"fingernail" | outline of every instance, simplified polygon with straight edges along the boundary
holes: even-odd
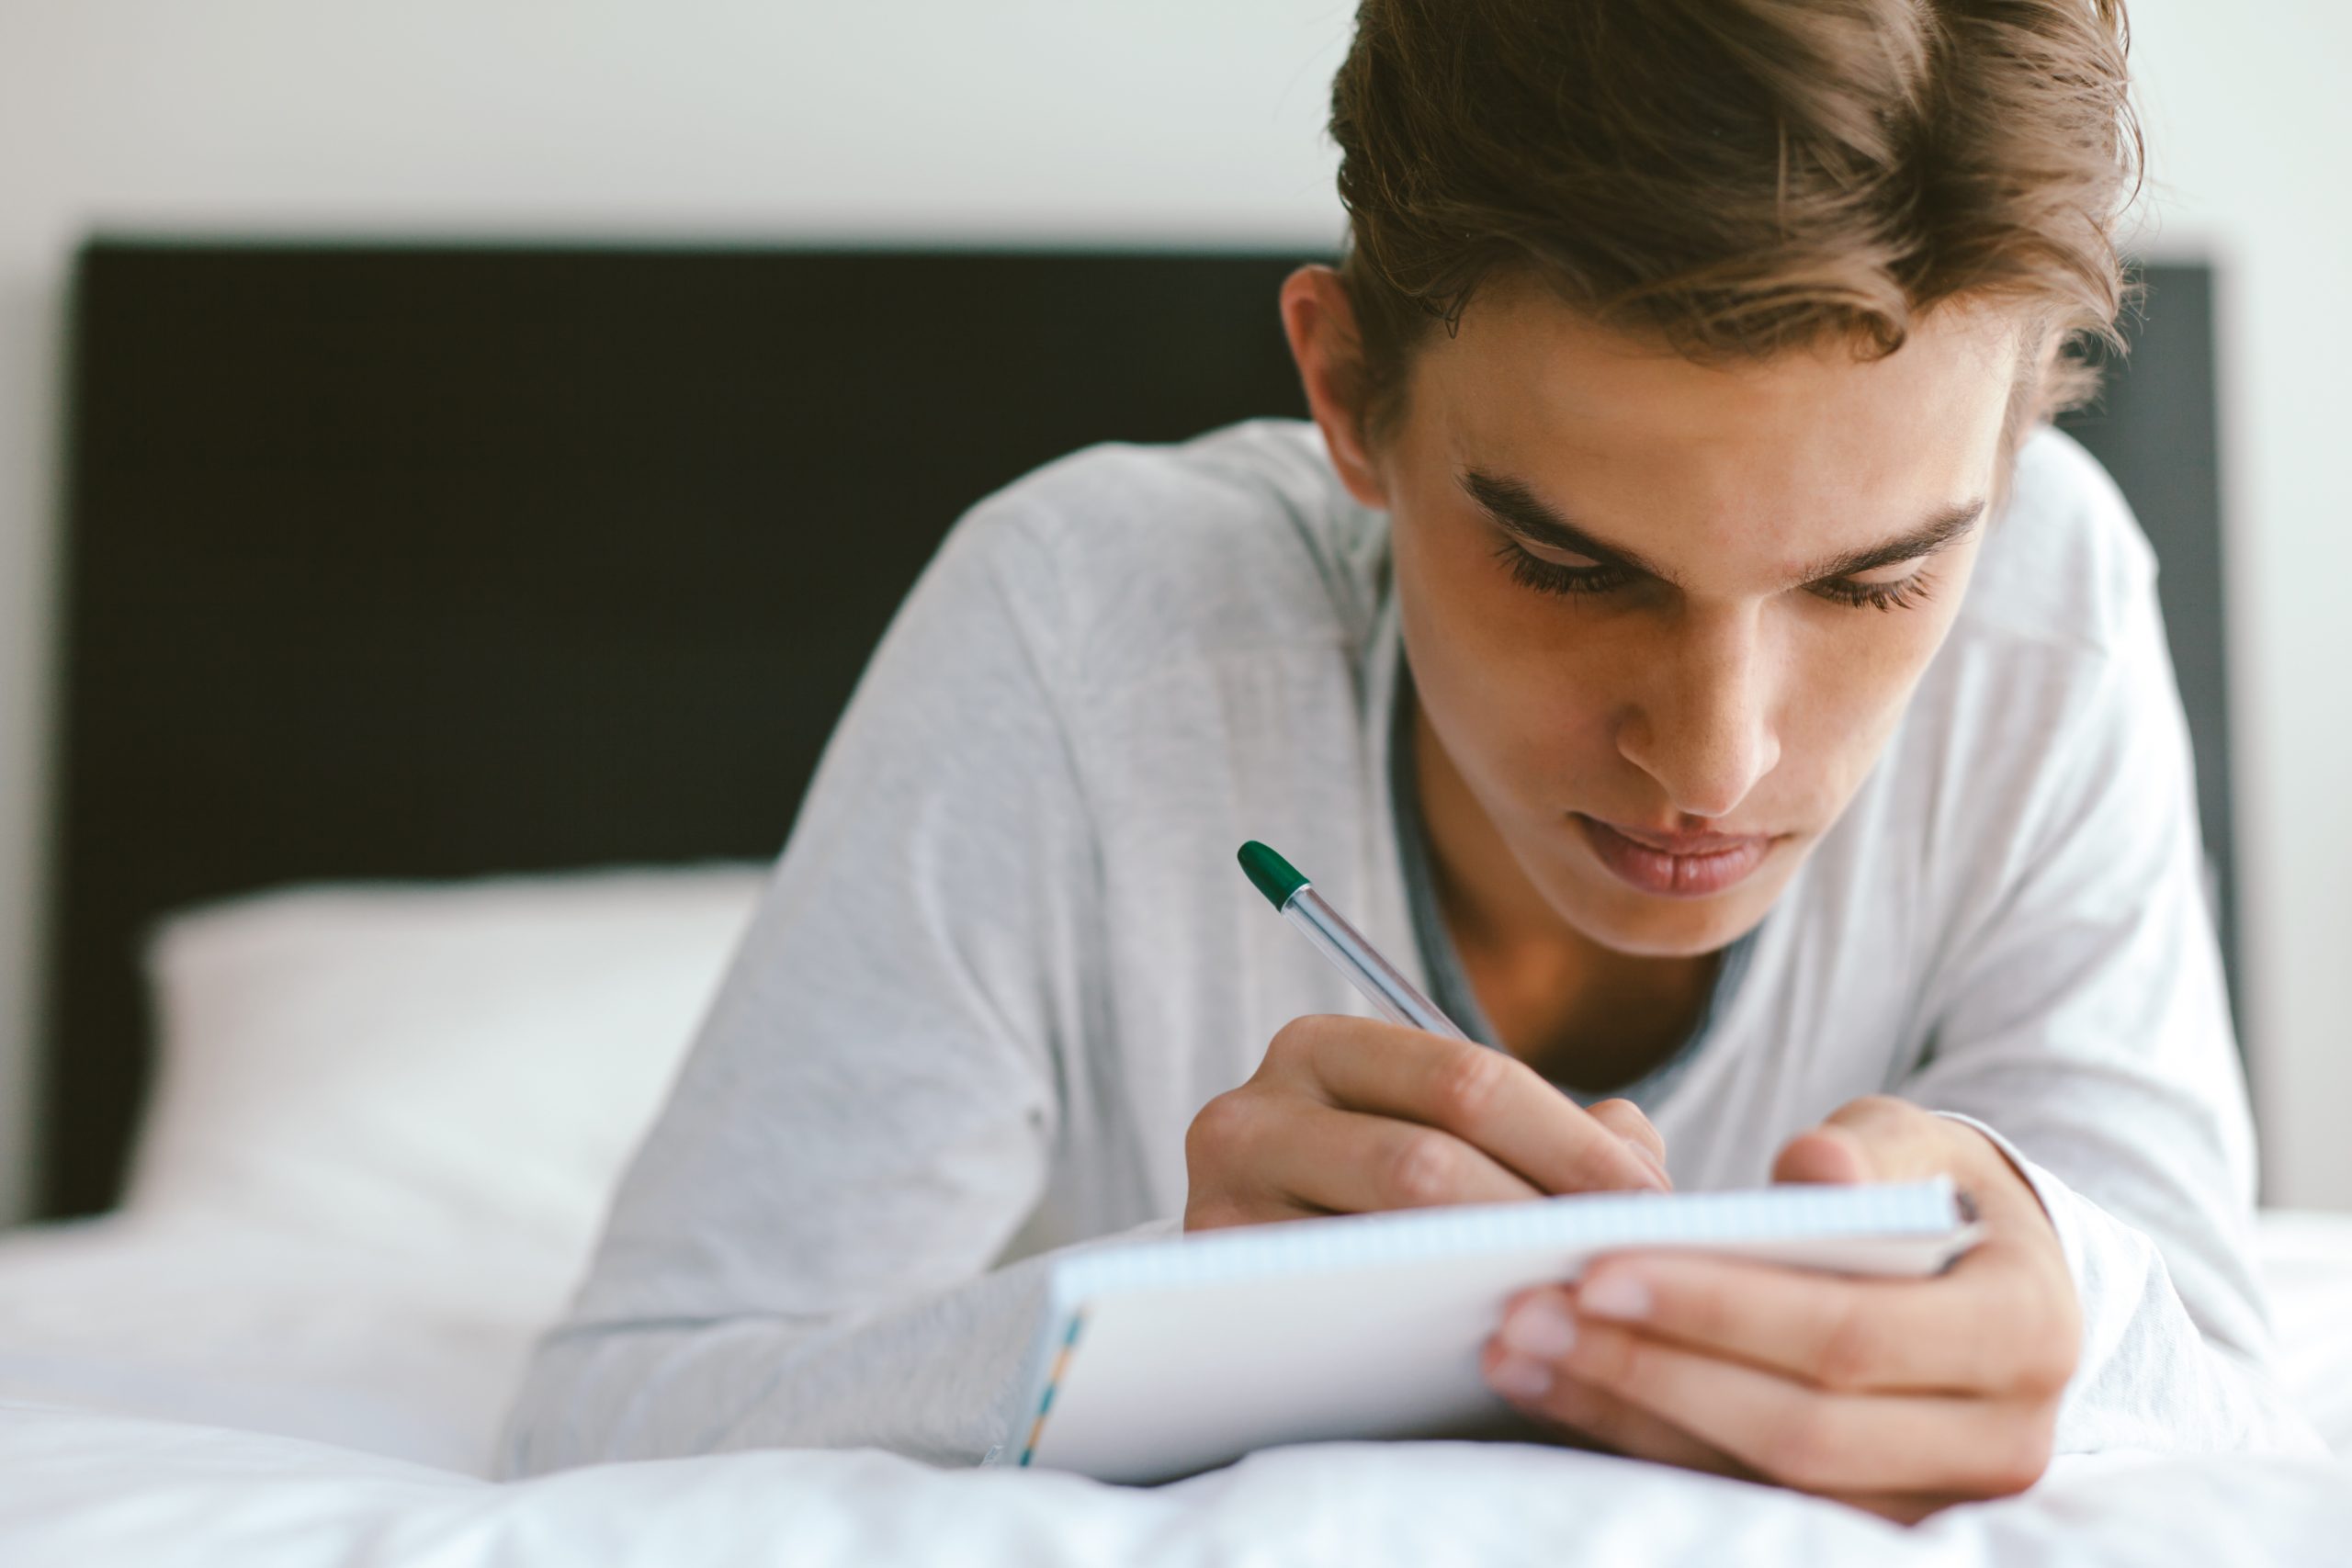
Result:
[[[1579,1309],[1591,1316],[1635,1321],[1648,1315],[1652,1303],[1651,1292],[1642,1280],[1624,1273],[1605,1274],[1579,1287],[1577,1296]]]
[[[1672,1190],[1671,1179],[1658,1156],[1645,1143],[1627,1135],[1622,1140],[1639,1158],[1645,1168],[1651,1174],[1653,1185],[1660,1190]]]
[[[1489,1385],[1507,1397],[1522,1400],[1540,1399],[1550,1391],[1553,1381],[1551,1372],[1541,1363],[1514,1356],[1506,1356],[1498,1362],[1488,1376]]]
[[[1522,1305],[1504,1322],[1501,1337],[1508,1348],[1522,1356],[1548,1360],[1564,1356],[1576,1341],[1576,1327],[1567,1314],[1550,1299],[1540,1297]]]

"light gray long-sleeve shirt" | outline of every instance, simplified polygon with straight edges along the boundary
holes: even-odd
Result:
[[[1402,967],[1419,962],[1390,796],[1390,716],[1401,660],[1384,515],[1345,494],[1312,423],[1257,420],[1175,446],[1098,446],[1046,467],[979,503],[959,523],[893,623],[830,745],[788,844],[669,1102],[628,1171],[571,1316],[542,1343],[508,1426],[508,1471],[754,1446],[876,1446],[944,1464],[975,1463],[1008,1437],[1046,1262],[1056,1249],[1178,1231],[1188,1189],[1182,1139],[1200,1107],[1253,1073],[1272,1033],[1298,1014],[1368,1010],[1328,964],[1277,927],[1231,858],[1247,838],[1277,843]],[[2267,1380],[2267,1318],[2248,1252],[2254,1168],[2249,1118],[2204,898],[2188,740],[2154,598],[2152,556],[2118,491],[2079,446],[2044,429],[2021,452],[2009,509],[1984,543],[1970,593],[1879,763],[1758,929],[1740,980],[1652,1111],[1682,1190],[1760,1184],[1781,1143],[1854,1097],[1889,1091],[1985,1128],[2020,1162],[2053,1218],[2083,1304],[2082,1361],[2061,1414],[2058,1449],[2320,1449]]]

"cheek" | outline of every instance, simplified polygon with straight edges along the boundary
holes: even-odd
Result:
[[[1488,614],[1499,606],[1498,590],[1514,588],[1494,560],[1478,548],[1475,530],[1442,522],[1426,523],[1401,513],[1393,515],[1391,550],[1402,611],[1435,639],[1450,644],[1466,639],[1486,628]]]
[[[1901,718],[1914,688],[1932,660],[1952,619],[1950,605],[1933,604],[1893,612],[1799,604],[1792,613],[1805,624],[1788,641],[1789,663],[1782,675],[1780,725],[1784,769],[1793,763],[1806,774],[1809,790],[1839,806],[1875,761]]]
[[[1399,524],[1395,556],[1404,636],[1420,700],[1452,760],[1491,807],[1505,804],[1498,797],[1532,792],[1548,797],[1588,768],[1581,761],[1607,749],[1609,633],[1595,628],[1610,617],[1580,603],[1565,603],[1513,582],[1507,570],[1476,543],[1426,547],[1420,531]],[[1476,540],[1477,530],[1453,531]]]

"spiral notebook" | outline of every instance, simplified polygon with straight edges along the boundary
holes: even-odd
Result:
[[[1975,1239],[1972,1215],[1948,1179],[1909,1184],[1781,1187],[1703,1195],[1601,1194],[1285,1222],[1080,1251],[1057,1264],[1025,1378],[1017,1462],[1133,1483],[1163,1481],[1216,1466],[1260,1448],[1303,1441],[1507,1434],[1515,1412],[1484,1384],[1477,1358],[1510,1295],[1530,1285],[1572,1279],[1597,1255],[1633,1248],[1691,1249],[1851,1273],[1924,1276],[1942,1269]]]

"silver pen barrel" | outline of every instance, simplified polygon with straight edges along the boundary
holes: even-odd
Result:
[[[1281,913],[1339,965],[1366,998],[1388,1020],[1450,1038],[1467,1040],[1467,1036],[1363,938],[1308,885],[1299,886],[1283,905]]]

